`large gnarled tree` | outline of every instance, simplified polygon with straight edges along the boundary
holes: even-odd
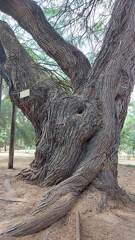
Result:
[[[22,170],[18,177],[30,183],[44,187],[45,186],[56,185],[44,195],[42,201],[39,205],[33,212],[31,218],[27,221],[7,230],[5,234],[13,236],[21,236],[37,232],[47,227],[67,214],[82,191],[91,183],[105,194],[107,200],[112,199],[115,201],[119,199],[125,204],[128,203],[129,199],[118,186],[117,177],[118,151],[120,139],[120,134],[127,112],[127,108],[134,85],[135,73],[135,0],[116,0],[109,25],[100,51],[92,67],[86,57],[75,47],[68,43],[60,36],[55,31],[47,21],[40,7],[33,0],[0,0],[0,10],[5,13],[11,16],[28,32],[29,32],[43,50],[56,61],[66,75],[71,79],[72,89],[72,94],[69,95],[61,90],[57,84],[52,80],[47,78],[41,69],[26,52],[20,44],[10,27],[4,22],[0,22],[1,57],[0,68],[1,74],[8,84],[10,97],[14,104],[18,106],[31,122],[35,128],[36,138],[36,151],[35,158],[29,169]],[[20,98],[20,92],[26,89],[30,89],[30,96],[24,98]]]

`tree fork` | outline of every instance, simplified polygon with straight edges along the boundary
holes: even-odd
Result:
[[[30,33],[42,49],[51,57],[57,62],[63,71],[71,80],[74,91],[77,91],[80,86],[84,84],[84,80],[86,79],[88,72],[91,66],[88,60],[84,54],[78,49],[65,41],[52,27],[48,22],[45,17],[40,7],[34,1],[28,0],[12,0],[12,4],[10,0],[0,0],[0,10],[11,16],[18,21],[19,25],[25,29],[26,31]],[[49,48],[51,43],[51,49]],[[39,37],[42,36],[42,40],[41,37]]]

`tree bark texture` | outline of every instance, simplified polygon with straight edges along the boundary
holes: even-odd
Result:
[[[135,0],[128,0],[116,1],[108,29],[104,38],[102,47],[92,68],[87,59],[81,52],[71,45],[65,42],[52,28],[46,20],[40,8],[32,0],[11,0],[0,0],[0,10],[12,16],[22,27],[28,31],[49,56],[53,57],[58,63],[64,72],[71,78],[73,91],[72,96],[62,92],[53,80],[47,78],[41,69],[25,51],[16,38],[13,32],[5,22],[0,22],[0,40],[7,57],[5,77],[10,87],[10,95],[11,99],[23,112],[32,123],[35,129],[36,137],[36,150],[35,159],[32,163],[29,169],[23,170],[19,175],[20,178],[30,183],[42,186],[57,185],[43,195],[43,199],[37,208],[33,211],[29,220],[14,227],[5,232],[12,236],[21,236],[34,233],[43,229],[67,214],[80,194],[90,183],[95,185],[96,188],[106,192],[106,199],[116,199],[119,197],[125,205],[129,199],[121,190],[118,185],[117,180],[118,149],[120,140],[120,134],[127,112],[127,108],[133,88],[135,80],[135,19],[134,15],[135,9]],[[30,96],[22,99],[18,96],[21,90],[30,89]]]

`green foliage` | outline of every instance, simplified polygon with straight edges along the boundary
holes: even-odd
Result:
[[[135,165],[128,165],[130,164],[124,166],[131,168],[135,168]]]
[[[31,147],[29,148],[35,147],[35,136],[34,129],[32,125],[29,120],[25,117],[19,109],[17,109],[16,116],[16,125],[15,140],[15,144],[21,147]],[[5,85],[3,85],[3,90],[2,105],[0,111],[0,139],[1,147],[5,145],[3,144],[8,144],[9,146],[10,138],[11,119],[12,109],[12,104],[7,94],[7,89]]]
[[[82,51],[87,56],[91,63],[93,63],[100,48],[105,30],[109,20],[113,2],[115,0],[91,0],[93,1],[85,0],[80,0],[76,1],[68,0],[55,1],[41,0],[35,0],[41,7],[44,13],[46,18],[56,31],[68,42],[74,45]],[[71,94],[71,85],[70,80],[63,72],[55,61],[45,54],[45,53],[32,38],[29,34],[25,31],[10,17],[0,12],[0,18],[3,20],[8,22],[13,29],[20,42],[36,63],[41,65],[44,70],[47,77],[52,79],[57,82],[61,89]]]
[[[8,100],[7,98],[3,100],[2,103],[2,107],[0,111],[0,142],[3,142],[3,144],[8,143],[9,143],[10,135],[10,124],[9,124],[11,117],[11,104],[9,100],[9,98]]]
[[[35,136],[34,129],[32,125],[29,120],[25,117],[19,109],[17,110],[16,119],[16,133],[15,142],[22,146],[23,147],[28,147],[33,148],[35,145]]]
[[[129,104],[129,107],[128,114],[125,121],[124,126],[121,133],[121,139],[120,150],[126,152],[128,154],[134,155],[132,156],[135,157],[135,100],[133,101]]]

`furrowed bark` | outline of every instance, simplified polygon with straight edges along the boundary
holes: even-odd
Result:
[[[47,194],[43,196],[43,200],[32,213],[33,214],[29,220],[6,231],[4,233],[13,236],[21,236],[39,231],[50,225],[57,220],[66,215],[83,189],[91,183],[101,190],[106,193],[106,198],[115,200],[119,198],[125,205],[131,201],[121,190],[118,186],[117,179],[117,175],[118,151],[120,134],[126,115],[131,93],[134,85],[135,61],[135,26],[134,21],[135,1],[131,0],[117,1],[115,4],[114,9],[108,30],[106,34],[102,48],[87,78],[83,89],[80,95],[75,94],[69,96],[59,90],[53,83],[46,81],[44,76],[39,74],[40,79],[44,80],[43,91],[47,91],[46,98],[40,99],[38,90],[40,86],[36,88],[36,94],[31,95],[28,106],[26,100],[19,100],[19,105],[33,123],[36,130],[37,142],[36,157],[29,170],[22,171],[19,176],[24,179],[42,186],[56,184]],[[16,75],[12,72],[12,76],[14,88],[17,89],[18,85],[16,85],[17,79]],[[30,61],[27,61],[28,70],[30,66],[36,77],[35,64],[30,65]],[[10,56],[10,49],[2,39],[1,43]],[[31,75],[29,72],[30,79],[27,84],[32,84]],[[131,203],[132,207],[134,207],[134,203]],[[32,75],[35,82],[36,78]]]
[[[41,71],[41,67],[37,65],[20,44],[15,35],[6,22],[0,21],[0,35],[1,43],[7,57],[7,62],[6,60],[5,69],[2,65],[2,76],[5,80],[9,88],[9,94],[12,101],[23,111],[26,116],[29,111],[29,117],[27,116],[30,120],[34,120],[34,116],[32,116],[33,112],[33,107],[36,107],[39,100],[44,104],[49,96],[48,92],[53,95],[52,92],[59,90],[58,86],[50,79],[46,78],[45,72]],[[31,92],[30,96],[22,99],[20,97],[20,92],[30,88]],[[40,90],[40,92],[37,91],[38,87]],[[38,119],[38,113],[37,116]]]
[[[70,175],[80,156],[86,141],[91,138],[99,129],[102,122],[102,118],[100,101],[97,99],[91,99],[91,102],[84,102],[79,95],[75,95],[69,96],[61,91],[51,79],[47,80],[45,74],[40,69],[40,67],[36,65],[21,46],[10,28],[8,27],[6,23],[1,22],[0,26],[1,30],[1,42],[7,54],[8,58],[6,65],[7,71],[9,71],[12,80],[13,88],[10,92],[10,97],[29,119],[35,128],[36,136],[36,153],[35,160],[31,165],[32,168],[22,171],[21,176],[26,180],[41,185],[50,185],[58,183]],[[31,92],[30,96],[21,100],[19,96],[20,91],[30,88]],[[23,59],[27,59],[24,63]],[[3,31],[6,34],[2,34]],[[11,47],[11,42],[12,44],[12,50]]]
[[[76,91],[82,85],[83,85],[88,73],[90,68],[90,64],[88,60],[82,52],[81,52],[75,47],[65,41],[51,26],[46,19],[41,9],[34,1],[28,0],[13,0],[12,2],[9,0],[0,0],[0,10],[5,13],[11,16],[18,21],[19,25],[25,29],[26,31],[30,33],[42,49],[46,52],[48,56],[52,57],[59,65],[63,71],[71,80],[74,91]]]

